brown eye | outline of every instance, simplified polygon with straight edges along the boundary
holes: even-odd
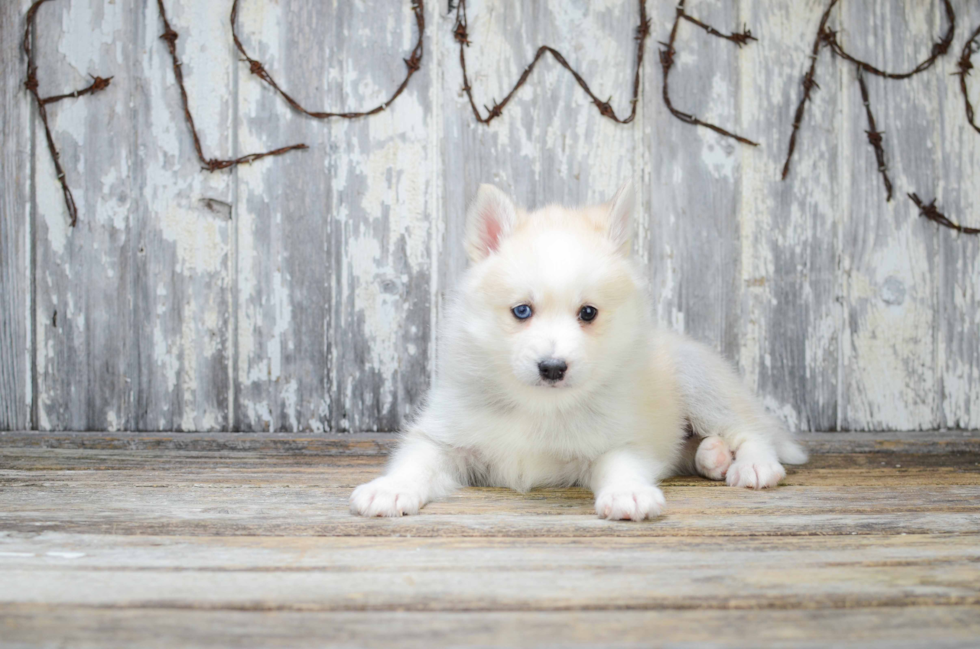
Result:
[[[594,320],[598,315],[598,311],[595,307],[588,305],[581,307],[579,314],[579,319],[585,322],[590,322]]]

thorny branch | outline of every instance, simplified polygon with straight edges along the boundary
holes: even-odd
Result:
[[[957,63],[958,71],[954,74],[960,77],[960,86],[964,99],[966,115],[970,126],[980,134],[980,125],[977,124],[975,117],[974,107],[970,99],[968,86],[966,79],[973,68],[972,55],[980,50],[980,27],[979,25],[964,45],[960,58]]]
[[[26,23],[22,46],[27,58],[27,72],[25,87],[35,100],[40,118],[44,127],[47,144],[63,194],[70,221],[70,226],[75,227],[77,223],[77,207],[72,193],[66,181],[66,175],[60,163],[60,155],[53,138],[48,120],[47,105],[71,98],[76,98],[102,91],[110,85],[112,78],[93,77],[93,82],[85,88],[61,95],[46,97],[40,96],[36,61],[32,41],[32,32],[35,31],[37,13],[41,5],[49,0],[37,0],[30,7],[26,15]]]
[[[821,36],[834,53],[839,57],[856,65],[858,69],[885,78],[897,80],[907,79],[932,67],[940,56],[944,56],[948,51],[952,43],[955,32],[955,13],[949,0],[943,0],[944,7],[948,23],[947,30],[939,40],[933,44],[930,56],[910,71],[899,73],[883,71],[871,65],[852,56],[844,50],[837,40],[837,32],[824,26],[822,30]]]
[[[466,0],[458,0],[456,7],[456,22],[454,26],[454,38],[459,43],[460,59],[464,82],[463,89],[466,94],[475,117],[481,124],[488,124],[501,115],[503,110],[520,87],[526,82],[539,60],[548,53],[563,67],[570,72],[578,84],[589,97],[603,116],[621,124],[631,123],[636,116],[645,43],[650,31],[650,23],[646,13],[645,0],[638,0],[640,19],[635,38],[637,42],[635,70],[630,114],[623,118],[618,117],[610,103],[611,98],[604,101],[594,94],[585,80],[568,62],[558,50],[546,45],[540,46],[530,64],[525,68],[518,81],[499,103],[495,99],[492,107],[483,106],[488,113],[483,117],[475,102],[467,71],[465,49],[469,45]]]
[[[831,0],[821,19],[810,57],[810,66],[803,78],[802,84],[804,91],[801,99],[796,109],[788,149],[787,157],[783,167],[781,176],[783,180],[787,177],[792,157],[796,147],[798,132],[804,115],[806,103],[810,101],[813,89],[819,89],[815,76],[815,71],[820,49],[824,42],[823,38],[830,15],[838,0]]]
[[[866,72],[885,78],[898,80],[907,79],[932,67],[938,58],[947,53],[954,37],[956,23],[955,14],[949,0],[942,0],[948,23],[946,31],[938,41],[933,44],[930,55],[910,71],[901,73],[884,71],[847,53],[837,40],[837,32],[827,26],[830,15],[839,0],[831,0],[822,16],[812,50],[810,67],[802,82],[804,92],[796,111],[786,160],[783,168],[782,179],[787,177],[797,141],[798,130],[802,122],[805,105],[809,100],[813,88],[818,88],[815,78],[815,68],[821,47],[826,46],[838,57],[854,64],[857,68],[859,82],[862,86],[862,94],[869,117],[869,122],[873,121],[862,74]],[[869,140],[874,148],[890,199],[891,197],[890,183],[887,179],[887,170],[881,150],[880,134],[873,136],[869,132]],[[871,132],[876,131],[872,125]]]
[[[927,204],[914,193],[909,193],[908,196],[920,210],[920,216],[925,218],[945,227],[958,231],[965,234],[976,235],[980,234],[980,228],[974,228],[965,226],[955,223],[938,210],[935,199]]]
[[[831,50],[835,56],[854,65],[868,124],[867,139],[874,151],[879,171],[886,190],[886,200],[891,201],[893,194],[893,187],[888,172],[883,145],[883,133],[877,129],[864,76],[866,72],[885,79],[904,80],[931,68],[940,57],[948,53],[954,37],[956,25],[956,15],[949,0],[942,0],[947,22],[947,29],[932,46],[929,56],[908,72],[893,72],[880,69],[849,54],[838,41],[837,31],[827,26],[830,15],[839,0],[831,0],[822,16],[812,50],[810,66],[802,81],[804,92],[796,110],[786,159],[782,173],[783,180],[787,177],[796,145],[798,133],[806,105],[814,88],[819,88],[815,79],[815,68],[821,47],[825,46]],[[980,133],[967,92],[966,77],[972,68],[971,55],[980,45],[980,28],[978,28],[967,42],[958,63],[958,72],[961,88],[965,97],[967,117],[972,127]],[[935,200],[925,205],[914,192],[909,197],[919,207],[922,216],[942,226],[969,234],[978,234],[980,230],[959,225],[950,220],[935,207]]]
[[[868,139],[875,153],[879,171],[886,189],[887,195],[886,201],[891,201],[893,192],[893,188],[892,183],[889,177],[882,142],[884,133],[877,130],[874,116],[870,105],[868,91],[861,68],[858,68],[858,74],[857,76],[863,103],[865,108],[868,122],[868,129],[866,132]]]
[[[682,19],[687,21],[705,30],[708,34],[728,40],[736,44],[740,48],[751,40],[757,40],[746,27],[741,33],[725,34],[706,24],[688,15],[685,10],[685,0],[680,0],[676,10],[676,17],[667,43],[661,43],[665,48],[660,51],[660,60],[663,71],[663,81],[662,92],[664,103],[673,116],[688,124],[704,127],[748,145],[758,146],[758,143],[728,131],[716,125],[701,120],[693,115],[680,111],[674,107],[670,98],[668,80],[670,71],[674,64],[674,58],[676,54],[675,44],[679,26]]]
[[[401,83],[386,101],[366,111],[352,112],[312,111],[303,106],[281,88],[262,63],[248,54],[237,33],[237,20],[239,0],[234,0],[230,17],[233,39],[236,47],[249,65],[250,72],[269,85],[295,110],[315,119],[325,119],[336,117],[351,119],[369,116],[382,112],[398,98],[407,87],[412,76],[420,69],[423,56],[423,43],[425,27],[424,8],[424,0],[413,0],[411,6],[416,22],[418,37],[409,58],[403,60],[407,68],[406,75]]]
[[[293,150],[308,149],[307,145],[303,144],[292,145],[266,152],[249,154],[235,159],[210,159],[205,156],[200,139],[189,105],[188,95],[185,87],[181,64],[177,51],[176,45],[179,35],[172,27],[168,20],[163,0],[157,0],[158,7],[164,30],[161,39],[165,41],[172,59],[174,75],[180,90],[186,121],[191,132],[196,152],[205,169],[212,172],[242,164],[250,163],[269,156],[278,156]]]

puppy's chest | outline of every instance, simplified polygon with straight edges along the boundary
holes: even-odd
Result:
[[[499,418],[490,431],[486,431],[461,449],[469,469],[471,482],[475,484],[509,487],[522,492],[538,486],[567,486],[580,482],[587,473],[593,460],[610,449],[614,444],[607,430],[584,422],[529,417]]]

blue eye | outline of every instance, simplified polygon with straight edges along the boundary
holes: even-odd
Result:
[[[582,321],[586,322],[590,322],[596,318],[599,311],[594,307],[590,305],[586,305],[581,308],[579,313],[579,317]]]
[[[521,320],[525,320],[531,317],[533,311],[530,305],[526,304],[522,304],[512,308],[512,312],[517,319]]]

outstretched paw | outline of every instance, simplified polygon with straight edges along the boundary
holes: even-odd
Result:
[[[600,518],[611,520],[631,520],[638,521],[659,516],[664,511],[666,504],[662,491],[655,486],[642,484],[627,485],[610,487],[601,490],[597,495],[595,505],[596,512]]]
[[[710,436],[703,439],[698,446],[695,458],[695,466],[697,473],[711,480],[724,480],[733,460],[733,455],[727,443],[720,436]]]
[[[368,517],[397,517],[405,515],[417,514],[424,503],[423,491],[415,486],[402,482],[395,482],[385,475],[368,483],[361,485],[355,489],[350,498],[350,510],[352,514]]]
[[[736,455],[736,459],[727,470],[726,481],[729,486],[761,489],[776,486],[786,475],[785,469],[778,461],[766,459],[762,460],[750,457],[740,458]]]

